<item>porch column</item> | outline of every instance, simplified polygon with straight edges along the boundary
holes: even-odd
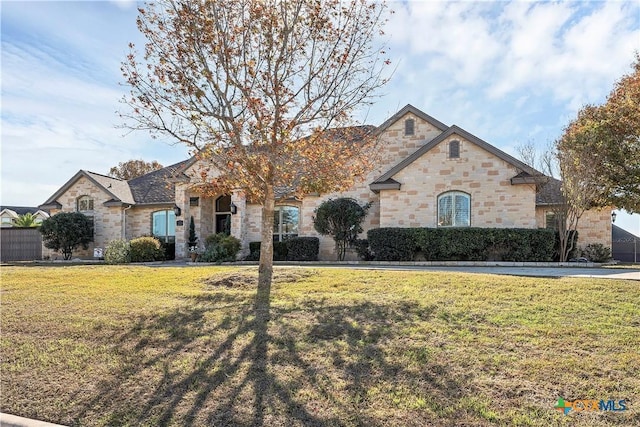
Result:
[[[241,190],[234,190],[231,197],[232,205],[232,210],[235,205],[236,213],[231,215],[231,235],[240,240],[242,246],[239,255],[239,257],[243,258],[249,254],[249,243],[247,237],[247,229],[246,225],[247,211],[247,205],[245,193]]]
[[[180,208],[182,212],[180,217],[176,217],[175,238],[175,255],[176,259],[187,257],[187,248],[186,248],[188,236],[189,222],[190,215],[188,185],[185,183],[176,183],[175,188],[175,204]]]

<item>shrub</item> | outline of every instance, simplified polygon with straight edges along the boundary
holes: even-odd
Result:
[[[286,241],[282,242],[274,241],[273,244],[273,261],[286,261],[287,259],[288,250]],[[250,253],[246,260],[251,261],[258,261],[260,257],[261,249],[260,251],[261,242],[250,242],[249,246],[250,248]]]
[[[286,259],[289,261],[317,261],[319,252],[319,238],[315,237],[296,237],[285,240],[287,250]]]
[[[131,262],[149,262],[161,260],[164,260],[165,256],[164,250],[162,244],[157,238],[150,236],[144,236],[133,239],[129,242],[130,246]]]
[[[391,261],[411,261],[415,259],[417,254],[422,252],[426,260],[441,261],[457,260],[468,261],[484,261],[488,260],[505,261],[551,261],[553,252],[553,231],[542,229],[510,229],[475,228],[385,228],[368,230],[369,244],[376,260]]]
[[[287,259],[288,251],[288,247],[286,241],[274,241],[273,244],[273,255],[274,261],[286,261]]]
[[[581,251],[581,256],[586,258],[593,262],[600,263],[607,262],[611,260],[611,249],[599,243],[589,244]]]
[[[334,239],[337,253],[337,258],[340,262],[344,260],[346,249],[355,242],[359,233],[363,231],[362,224],[372,203],[361,205],[354,199],[350,198],[339,198],[337,199],[329,199],[321,203],[319,207],[315,210],[315,215],[313,219],[315,230],[322,235],[330,235]]]
[[[367,234],[370,248],[376,260],[383,261],[409,261],[413,260],[414,255],[417,251],[417,247],[414,230],[409,228],[381,228],[369,230]]]
[[[235,261],[237,254],[241,248],[241,242],[233,236],[222,233],[208,235],[205,240],[205,252],[198,257],[198,261],[203,262],[222,262]]]
[[[374,257],[369,247],[369,241],[366,239],[356,239],[354,245],[356,252],[360,259],[366,261],[370,261],[374,259]]]
[[[109,242],[105,250],[104,255],[105,262],[108,264],[120,264],[129,263],[131,260],[131,256],[130,245],[127,241],[123,240],[114,240]]]
[[[42,234],[45,247],[58,251],[62,251],[65,260],[71,259],[73,251],[80,246],[84,249],[88,249],[88,243],[93,242],[93,224],[91,219],[79,212],[61,212],[43,221],[39,230]]]

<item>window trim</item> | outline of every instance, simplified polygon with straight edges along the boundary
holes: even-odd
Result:
[[[456,190],[444,192],[437,196],[436,205],[436,224],[438,228],[456,228],[454,227],[462,228],[471,227],[472,210],[471,199],[471,194],[462,191]],[[455,208],[455,196],[462,196],[466,198],[468,207],[468,214],[466,224],[462,225],[455,224],[456,213]],[[440,222],[440,204],[441,200],[446,197],[453,197],[451,204],[452,208],[452,216],[453,220],[451,225],[442,225]]]

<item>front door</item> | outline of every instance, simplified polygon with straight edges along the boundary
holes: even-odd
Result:
[[[230,235],[231,229],[231,195],[225,195],[217,198],[215,204],[216,211],[215,218],[215,232]]]

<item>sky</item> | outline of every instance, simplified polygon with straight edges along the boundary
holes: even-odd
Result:
[[[457,125],[506,152],[517,156],[517,147],[531,142],[541,151],[561,135],[563,129],[584,104],[602,104],[618,79],[631,70],[635,50],[640,52],[640,1],[577,1],[573,2],[417,1],[387,2],[394,11],[384,31],[394,72],[375,104],[358,114],[357,119],[377,126],[408,103],[446,124]],[[189,156],[187,147],[149,138],[144,132],[127,133],[117,112],[127,108],[119,101],[127,93],[120,70],[130,42],[143,47],[144,40],[136,28],[136,1],[1,1],[1,22],[1,205],[36,206],[44,202],[80,169],[106,174],[112,166],[131,159],[156,160],[166,166],[183,160]],[[640,236],[640,216],[619,212],[616,224]]]

